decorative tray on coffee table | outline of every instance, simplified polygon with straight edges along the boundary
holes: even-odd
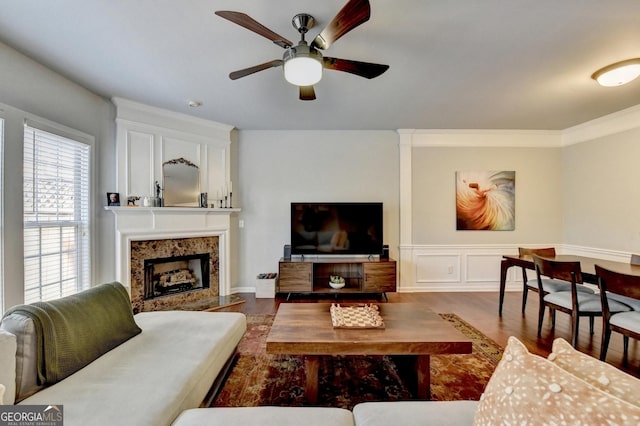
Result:
[[[372,304],[363,304],[344,306],[333,303],[330,309],[332,322],[334,328],[349,329],[383,329],[385,326],[379,311],[379,306]]]

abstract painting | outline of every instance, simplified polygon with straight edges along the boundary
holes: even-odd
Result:
[[[482,171],[478,172],[457,171],[456,176],[456,214],[457,230],[492,230],[507,231],[515,229],[515,171]]]

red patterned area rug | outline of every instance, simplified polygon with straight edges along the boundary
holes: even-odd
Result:
[[[300,356],[271,355],[266,353],[266,339],[273,321],[274,315],[247,315],[248,330],[239,345],[239,358],[212,406],[304,406],[304,359]],[[318,405],[340,407],[350,409],[357,403],[368,401],[389,401],[414,399],[398,374],[397,367],[388,356],[334,356],[321,358]],[[502,354],[502,348],[480,332],[454,314],[440,314],[442,318],[449,322],[474,342],[472,354],[462,355],[431,356],[431,392],[433,400],[478,400],[497,364]]]

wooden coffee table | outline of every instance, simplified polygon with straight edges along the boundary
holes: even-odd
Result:
[[[418,399],[430,399],[430,355],[457,354],[467,354],[472,352],[472,342],[437,314],[431,311],[424,304],[402,303],[382,303],[378,304],[385,325],[385,329],[335,329],[332,324],[329,303],[281,303],[266,341],[266,352],[274,354],[304,355],[306,374],[305,397],[310,404],[317,403],[318,389],[319,357],[330,355],[395,355],[394,360],[400,361],[399,370],[410,373],[405,375]]]

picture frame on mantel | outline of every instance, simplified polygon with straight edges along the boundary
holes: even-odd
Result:
[[[107,192],[107,206],[120,206],[120,198],[119,193],[115,192]]]

